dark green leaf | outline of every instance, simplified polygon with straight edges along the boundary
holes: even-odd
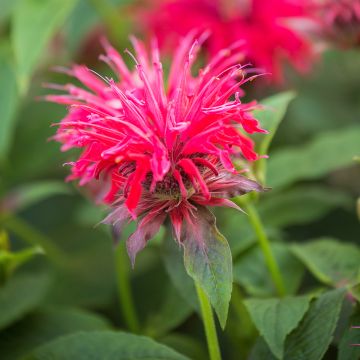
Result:
[[[271,142],[282,119],[283,119],[289,104],[295,97],[295,92],[284,92],[270,97],[260,102],[266,108],[263,110],[258,110],[254,112],[254,116],[259,120],[262,127],[269,131],[269,134],[264,135],[261,140],[257,142],[257,150],[260,155],[267,155]],[[256,169],[257,175],[261,183],[265,183],[266,173],[266,159],[259,159],[255,165]]]
[[[242,254],[236,261],[234,268],[234,281],[243,286],[250,295],[257,296],[268,296],[275,295],[276,291],[268,269],[266,265],[264,256],[260,248],[258,246]],[[273,243],[271,246],[276,260],[279,265],[288,293],[292,294],[296,292],[302,279],[304,272],[304,267],[291,253],[287,245],[280,243]]]
[[[351,320],[350,327],[346,329],[344,334],[341,340],[339,345],[338,360],[343,360],[360,359],[360,316],[359,314],[352,317]]]
[[[126,360],[130,359],[135,360],[139,359],[156,360],[164,359],[169,360],[184,360],[188,358],[163,345],[156,342],[149,338],[143,337],[121,332],[101,331],[103,332],[81,332],[74,334],[61,337],[33,351],[31,355],[25,358],[31,360],[88,360],[107,359]]]
[[[244,302],[254,322],[260,333],[264,338],[272,351],[277,358],[282,359],[284,352],[284,346],[287,335],[294,329],[295,329],[303,317],[309,306],[311,298],[308,296],[300,296],[296,297],[287,297],[280,299],[273,298],[269,299],[249,299]]]
[[[324,176],[330,172],[339,168],[352,164],[353,157],[358,153],[359,149],[360,127],[355,127],[349,128],[326,133],[320,135],[310,143],[304,146],[299,146],[292,148],[282,149],[272,154],[268,162],[268,185],[276,189],[283,187],[300,180],[315,179]]]
[[[110,328],[109,323],[105,319],[98,315],[83,310],[72,308],[51,308],[38,311],[26,317],[21,321],[6,329],[0,336],[0,346],[2,355],[8,360],[13,360],[18,359],[33,349],[60,336],[79,331],[86,331],[105,330]]]
[[[337,289],[325,293],[312,303],[304,318],[300,324],[289,336],[286,341],[285,348],[285,360],[317,360],[322,359],[324,354],[331,343],[340,312],[345,292],[343,289]]]
[[[205,209],[198,209],[197,213],[196,230],[197,234],[189,232],[186,238],[183,242],[184,250],[184,259],[185,267],[189,275],[200,285],[207,295],[218,316],[222,328],[225,327],[232,288],[232,261],[231,252],[227,241],[218,231],[215,224],[215,219],[213,215]]]
[[[30,77],[39,60],[44,54],[44,49],[48,42],[64,21],[76,2],[76,0],[22,0],[13,13],[12,34],[12,40],[16,61],[18,78],[22,91],[26,91]]]
[[[328,188],[317,186],[303,186],[279,193],[266,194],[259,205],[259,210],[261,217],[268,226],[281,227],[297,224],[302,224],[314,221],[322,217],[333,209],[340,207],[351,207],[353,201],[351,197],[343,192]]]
[[[304,244],[294,244],[291,248],[293,253],[309,270],[316,278],[325,283],[331,285],[342,285],[355,283],[359,281],[360,269],[360,248],[353,244],[340,242],[334,239],[327,238],[323,238],[308,242]]]
[[[49,284],[49,277],[45,274],[18,274],[13,276],[7,281],[3,287],[0,287],[0,329],[4,328],[19,319],[32,310],[41,302],[45,295]]]

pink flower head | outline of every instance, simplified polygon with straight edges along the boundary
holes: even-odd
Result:
[[[360,44],[360,0],[319,0],[318,10],[319,9],[318,14],[323,24],[325,32],[329,37],[335,40],[342,45],[349,45]]]
[[[228,198],[262,188],[257,183],[240,175],[233,165],[232,158],[236,156],[252,162],[258,158],[252,141],[245,133],[265,132],[251,113],[258,105],[254,102],[244,104],[239,100],[240,86],[251,78],[246,78],[244,68],[233,61],[238,58],[239,46],[235,45],[219,52],[196,76],[192,75],[191,68],[202,40],[194,41],[192,34],[185,38],[175,52],[166,87],[157,46],[153,41],[149,55],[141,41],[132,39],[136,55],[130,54],[136,65],[135,71],[128,70],[118,52],[104,40],[106,55],[100,57],[109,64],[120,80],[102,78],[84,66],[75,65],[65,72],[81,81],[87,90],[70,84],[58,88],[68,91],[66,95],[48,95],[48,100],[70,106],[68,113],[59,125],[55,139],[63,144],[63,149],[80,148],[84,150],[77,161],[70,163],[73,172],[68,179],[78,179],[81,185],[103,179],[108,191],[104,199],[115,210],[105,219],[119,228],[132,219],[139,219],[138,229],[128,240],[128,251],[133,262],[136,254],[157,231],[168,215],[178,242],[185,241],[188,231],[196,231],[200,242],[205,242],[203,233],[195,228],[211,217],[207,212],[206,206],[235,206]]]
[[[222,0],[158,0],[151,9],[142,13],[144,21],[160,40],[160,45],[166,48],[172,48],[177,39],[193,29],[209,30],[211,35],[206,44],[207,50],[212,57],[221,49],[236,41],[243,41],[247,58],[253,65],[271,73],[275,81],[282,81],[283,65],[287,62],[299,71],[303,72],[308,70],[314,60],[315,55],[314,46],[310,40],[309,29],[316,24],[308,15],[308,8],[310,0],[249,0],[241,2],[233,0],[228,1]]]

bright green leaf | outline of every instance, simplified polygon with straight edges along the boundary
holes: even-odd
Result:
[[[13,360],[18,359],[34,348],[40,345],[50,341],[60,336],[80,331],[86,331],[105,330],[110,329],[110,325],[106,319],[98,315],[87,311],[74,308],[66,308],[58,307],[41,310],[29,315],[19,322],[8,328],[0,336],[0,346],[2,355],[8,360]]]
[[[218,316],[222,328],[225,328],[232,288],[232,261],[231,252],[227,241],[218,231],[215,224],[215,219],[213,215],[205,209],[198,209],[197,216],[197,221],[195,225],[196,233],[189,233],[183,242],[184,250],[184,259],[185,267],[188,273],[201,287],[207,295]]]
[[[19,319],[32,310],[41,302],[45,295],[49,284],[49,277],[45,274],[19,274],[13,276],[6,282],[4,286],[0,287],[0,329],[4,328]]]
[[[182,360],[189,359],[184,356],[169,348],[146,337],[120,332],[102,331],[100,332],[79,332],[74,334],[61,337],[33,351],[31,355],[25,358],[30,360],[84,360],[95,359],[138,360],[142,359],[153,360]]]
[[[279,193],[266,194],[259,205],[259,212],[266,225],[277,227],[282,227],[295,224],[297,225],[312,222],[322,217],[334,208],[345,207],[351,207],[353,201],[351,196],[343,192],[328,188],[317,186],[299,186],[293,189]]]
[[[12,39],[17,68],[17,74],[22,91],[25,92],[28,86],[29,79],[40,59],[45,54],[44,49],[48,42],[65,20],[67,16],[75,5],[76,0],[22,0],[13,12],[12,25]]]
[[[334,239],[326,238],[322,238],[301,244],[294,244],[291,248],[293,253],[309,270],[318,280],[327,284],[335,286],[355,283],[359,280],[360,270],[360,248],[353,244],[341,242]]]
[[[276,189],[289,185],[294,182],[302,180],[315,179],[324,176],[330,172],[342,167],[352,164],[353,158],[359,151],[360,127],[352,127],[346,129],[325,133],[316,138],[310,143],[304,146],[299,146],[291,148],[285,148],[273,153],[268,161],[268,185]]]
[[[275,295],[276,291],[262,252],[260,248],[257,246],[242,254],[236,261],[234,267],[234,281],[244,287],[248,293],[254,296],[268,296]],[[302,279],[304,272],[304,267],[291,253],[287,245],[280,243],[272,243],[271,245],[274,256],[280,268],[288,293],[292,294],[296,292]]]
[[[304,318],[300,324],[289,336],[286,341],[285,348],[285,360],[317,360],[322,359],[324,354],[331,343],[339,316],[345,292],[343,289],[336,289],[325,293],[312,303]]]
[[[294,329],[295,329],[303,317],[309,306],[310,300],[310,296],[300,296],[296,297],[287,297],[280,299],[275,298],[267,299],[249,299],[244,302],[254,322],[260,333],[264,338],[272,351],[277,358],[282,359],[284,352],[284,347],[286,336]]]
[[[0,126],[0,163],[3,163],[6,159],[11,143],[13,132],[15,128],[15,118],[17,107],[19,103],[19,99],[15,74],[8,60],[5,47],[4,49],[0,48],[0,107],[1,111]]]
[[[261,126],[265,129],[269,131],[269,134],[263,135],[261,140],[257,142],[257,150],[260,155],[267,155],[271,142],[282,119],[283,119],[289,104],[296,96],[294,92],[284,92],[270,97],[260,102],[266,108],[263,110],[258,110],[254,111],[254,115],[260,122]],[[260,159],[255,165],[258,178],[264,184],[266,175],[266,159]]]

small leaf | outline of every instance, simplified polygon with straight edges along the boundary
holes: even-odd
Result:
[[[321,238],[321,239],[310,241],[306,243],[293,245],[290,247],[293,253],[309,270],[318,280],[326,284],[335,286],[355,283],[359,280],[360,268],[360,248],[353,244],[340,242],[334,239],[326,238]]]
[[[350,128],[325,133],[317,137],[310,143],[304,146],[298,146],[290,148],[284,148],[272,154],[268,162],[268,185],[276,189],[287,186],[297,181],[320,178],[332,171],[345,166],[352,164],[353,156],[357,154],[359,149],[360,127],[355,126]]]
[[[31,350],[40,345],[50,341],[60,336],[79,331],[86,331],[105,330],[110,329],[110,325],[106,319],[98,315],[87,311],[74,308],[65,308],[57,307],[56,309],[50,308],[46,308],[29,315],[19,322],[8,328],[0,334],[0,345],[2,356],[8,360],[15,360],[20,358]]]
[[[277,227],[282,227],[290,225],[294,225],[305,224],[316,220],[324,216],[333,209],[341,207],[350,208],[353,201],[351,196],[343,192],[321,186],[299,186],[293,189],[279,193],[266,194],[259,205],[259,212],[266,225]]]
[[[45,295],[49,284],[49,277],[45,274],[19,274],[13,276],[7,281],[3,287],[0,287],[0,329],[4,328],[19,319],[32,310],[41,302]]]
[[[0,48],[0,107],[1,111],[0,130],[0,163],[2,163],[6,160],[9,149],[10,149],[13,132],[15,128],[15,118],[17,107],[19,103],[19,99],[15,74],[6,55],[6,48]]]
[[[62,182],[54,181],[42,181],[40,182],[32,183],[28,183],[11,190],[7,195],[1,202],[4,207],[9,211],[21,211],[49,197],[60,194],[69,194],[69,187]]]
[[[258,110],[254,111],[254,115],[260,122],[262,127],[269,131],[269,134],[263,136],[261,140],[257,142],[257,150],[260,155],[267,155],[270,145],[278,127],[281,121],[284,117],[288,106],[291,101],[295,98],[296,94],[293,92],[289,91],[272,96],[260,102],[265,108],[265,110]],[[261,183],[265,183],[266,171],[266,159],[260,159],[255,164],[257,175]]]
[[[285,348],[285,360],[317,360],[322,359],[333,338],[333,334],[336,327],[345,293],[345,289],[336,289],[323,294],[311,304],[309,309],[301,323],[289,336],[286,341]]]
[[[303,317],[309,306],[310,300],[310,296],[300,296],[296,297],[288,297],[280,299],[273,298],[271,299],[251,299],[245,300],[245,304],[257,328],[268,344],[271,350],[277,358],[281,359],[283,357],[285,340],[287,335],[294,329],[295,329]]]
[[[107,359],[126,360],[130,359],[135,360],[145,359],[150,360],[186,360],[188,358],[165,346],[146,337],[120,332],[103,331],[99,332],[79,332],[74,334],[61,337],[36,349],[25,359],[38,360],[72,360]]]
[[[77,0],[22,0],[13,12],[12,25],[12,39],[16,62],[18,78],[22,92],[26,91],[28,87],[30,77],[40,58],[44,54],[43,50],[51,38],[64,21],[72,9]]]
[[[215,218],[208,210],[199,208],[197,212],[197,219],[194,225],[194,229],[196,229],[196,234],[189,231],[183,242],[184,250],[184,259],[185,267],[189,275],[200,285],[207,295],[218,316],[222,328],[225,328],[232,288],[232,261],[231,252],[227,241],[218,231],[215,224]],[[202,241],[198,241],[201,237]]]
[[[234,281],[244,287],[248,293],[254,296],[271,296],[276,294],[276,290],[268,270],[263,253],[258,245],[243,254],[236,260],[234,267]],[[304,272],[304,267],[291,253],[289,248],[286,244],[278,243],[272,243],[271,246],[274,256],[280,268],[285,284],[287,291],[291,294],[295,293],[300,285]]]

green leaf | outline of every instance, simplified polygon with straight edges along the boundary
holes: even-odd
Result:
[[[322,238],[302,244],[295,244],[291,246],[291,250],[296,257],[301,261],[318,280],[326,284],[335,286],[355,283],[360,280],[359,276],[360,272],[360,248],[353,244],[341,242],[330,238]]]
[[[305,224],[317,220],[324,216],[330,211],[335,208],[343,207],[347,208],[352,206],[353,201],[351,196],[341,191],[321,186],[299,186],[297,187],[280,193],[266,194],[259,204],[259,210],[262,219],[264,219],[266,225],[277,227],[282,227],[297,224]]]
[[[10,278],[3,287],[0,287],[0,329],[4,328],[19,319],[32,310],[41,302],[45,295],[49,284],[49,278],[47,274],[18,274]]]
[[[163,242],[161,250],[162,258],[167,272],[173,284],[184,301],[195,310],[199,313],[199,306],[197,298],[196,291],[193,280],[187,273],[184,267],[184,262],[183,260],[181,248],[179,247],[171,236],[167,236]]]
[[[261,155],[267,155],[272,140],[281,121],[284,117],[289,103],[295,98],[296,94],[293,92],[289,91],[272,96],[260,102],[265,108],[265,110],[258,110],[254,111],[254,116],[259,120],[262,127],[269,131],[269,134],[262,136],[261,140],[257,142],[257,152]],[[257,176],[262,184],[265,182],[266,174],[266,159],[261,159],[255,163]]]
[[[248,293],[254,296],[271,296],[276,294],[276,291],[262,252],[260,247],[256,246],[243,254],[236,260],[234,267],[234,281],[244,287]],[[271,246],[273,253],[282,273],[287,291],[291,294],[295,293],[300,285],[304,272],[304,267],[291,253],[289,248],[286,244],[278,243],[272,243]]]
[[[359,359],[360,357],[360,328],[355,328],[355,326],[360,327],[360,313],[351,318],[351,327],[347,328],[344,334],[341,339],[339,346],[338,355],[338,360],[342,360]]]
[[[7,210],[16,211],[21,211],[49,197],[60,194],[69,194],[69,187],[62,182],[56,181],[40,181],[42,182],[27,183],[14,189],[12,189],[2,201],[6,206]]]
[[[322,134],[316,138],[310,143],[304,146],[298,146],[290,148],[284,148],[272,154],[268,162],[268,185],[276,189],[287,186],[297,181],[319,178],[339,168],[352,164],[353,157],[358,153],[359,149],[360,127],[355,126],[350,128],[330,132]]]
[[[317,360],[322,359],[333,338],[333,334],[336,327],[345,293],[344,289],[336,289],[323,294],[311,304],[309,309],[301,323],[289,336],[286,341],[285,348],[285,360]]]
[[[208,210],[199,208],[197,212],[197,219],[194,225],[195,232],[189,232],[183,242],[185,267],[188,273],[201,287],[207,295],[218,316],[222,328],[225,328],[232,288],[232,261],[231,252],[227,241],[218,231],[215,224],[215,218]]]
[[[264,338],[272,351],[277,358],[282,359],[284,352],[284,346],[286,337],[292,330],[296,328],[299,323],[308,309],[311,297],[307,296],[299,296],[297,297],[288,297],[280,299],[275,298],[267,299],[251,299],[245,300],[245,304],[254,322],[260,333]]]
[[[0,48],[0,107],[1,111],[0,126],[0,163],[2,163],[6,160],[9,149],[10,149],[13,132],[15,128],[15,118],[17,107],[19,103],[19,99],[15,74],[11,66],[6,53],[6,48]]]
[[[139,359],[156,360],[164,359],[169,360],[184,360],[188,358],[161,344],[156,342],[149,338],[121,332],[102,331],[98,332],[81,332],[74,334],[61,337],[34,350],[32,354],[25,358],[30,360],[72,360],[107,359],[126,360],[130,359],[135,360]]]
[[[86,331],[105,330],[110,329],[110,325],[107,320],[100,316],[87,311],[74,308],[49,308],[41,310],[29,315],[19,322],[8,328],[0,334],[0,346],[2,354],[8,360],[15,360],[25,355],[31,350],[60,336],[80,331]]]
[[[29,83],[29,79],[41,56],[44,56],[44,49],[48,42],[65,20],[67,16],[75,5],[76,0],[22,0],[13,12],[12,25],[12,40],[16,62],[18,79],[23,93],[26,91]]]

